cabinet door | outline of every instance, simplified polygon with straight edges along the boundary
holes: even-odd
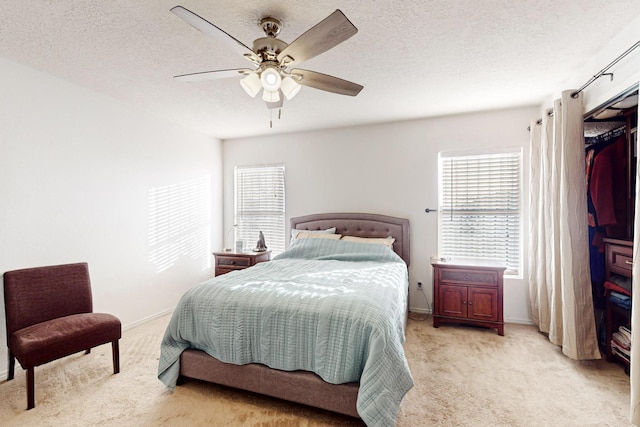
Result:
[[[467,286],[443,285],[439,285],[439,301],[438,314],[442,316],[467,318]]]
[[[470,319],[486,321],[498,321],[497,288],[479,288],[470,287],[468,290],[468,318]]]

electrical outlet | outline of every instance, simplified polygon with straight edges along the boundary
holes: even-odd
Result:
[[[417,287],[418,289],[422,289],[422,284],[421,282],[417,282]]]

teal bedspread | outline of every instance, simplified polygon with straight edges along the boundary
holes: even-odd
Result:
[[[414,385],[403,350],[404,326],[408,281],[407,268],[403,260],[385,246],[323,239],[299,239],[289,249],[272,260],[247,269],[216,277],[193,287],[185,293],[176,308],[162,341],[158,377],[170,389],[174,389],[179,373],[180,353],[189,348],[199,349],[224,362],[236,364],[261,363],[275,369],[313,371],[329,383],[360,382],[357,404],[358,413],[368,426],[394,426],[401,399]]]

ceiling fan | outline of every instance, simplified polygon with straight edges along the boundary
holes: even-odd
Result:
[[[283,23],[274,17],[266,17],[261,20],[260,24],[266,36],[255,40],[251,49],[223,30],[196,14],[181,6],[175,6],[170,11],[197,29],[238,53],[252,63],[252,68],[229,69],[199,72],[174,76],[175,79],[182,81],[196,81],[243,76],[240,82],[243,89],[252,97],[263,91],[262,98],[269,109],[281,108],[285,97],[290,101],[300,90],[302,85],[338,94],[355,96],[363,89],[361,85],[322,73],[291,67],[321,54],[332,48],[356,34],[358,30],[339,9],[335,11],[289,44],[277,38]]]

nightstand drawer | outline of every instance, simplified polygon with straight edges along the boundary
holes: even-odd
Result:
[[[251,259],[247,257],[241,257],[237,256],[235,257],[217,256],[217,262],[218,266],[228,266],[243,267],[247,267],[251,265]]]
[[[469,270],[459,269],[451,269],[443,268],[438,270],[440,275],[439,280],[442,283],[452,282],[459,283],[465,283],[477,285],[496,285],[498,282],[498,273],[495,271]]]
[[[271,255],[271,251],[257,252],[251,252],[237,253],[225,251],[226,252],[215,252],[213,253],[215,260],[215,275],[217,276],[231,272],[251,267],[259,263],[269,261]]]

